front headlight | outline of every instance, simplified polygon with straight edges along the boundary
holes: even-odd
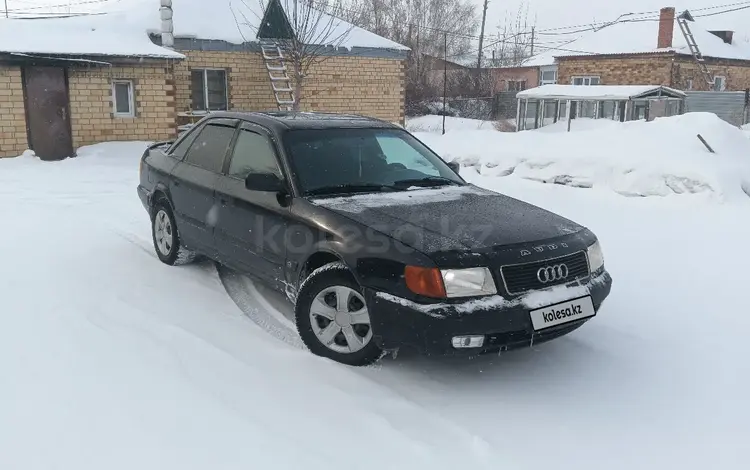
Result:
[[[486,295],[496,294],[497,292],[493,278],[488,268],[484,267],[460,269],[444,269],[440,271],[442,276],[447,297],[451,298],[456,297],[462,297]]]
[[[595,243],[588,247],[587,254],[588,254],[589,266],[590,272],[593,273],[597,271],[602,268],[604,264],[604,260],[603,255],[599,241],[597,240]]]

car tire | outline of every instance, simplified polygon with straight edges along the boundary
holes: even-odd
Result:
[[[166,200],[162,199],[155,203],[153,210],[152,225],[152,235],[154,247],[159,260],[168,265],[173,266],[188,264],[192,262],[196,259],[196,254],[183,246],[180,239],[175,220],[170,204]]]
[[[312,353],[351,366],[366,366],[378,361],[384,354],[375,342],[369,315],[362,290],[347,267],[343,263],[337,262],[328,264],[316,270],[301,284],[295,307],[295,319],[298,332],[303,342]]]

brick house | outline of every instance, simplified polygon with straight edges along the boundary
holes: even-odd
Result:
[[[267,17],[260,3],[223,0],[134,0],[126,4],[127,10],[81,17],[26,20],[0,20],[0,110],[4,118],[0,130],[0,156],[16,156],[31,147],[43,159],[57,159],[72,155],[77,147],[110,140],[168,140],[175,137],[179,125],[199,115],[218,110],[265,110],[278,108],[258,38],[261,27],[279,30],[290,27],[277,22],[288,21],[285,14]],[[325,59],[313,65],[304,81],[302,110],[357,113],[396,122],[404,122],[405,47],[334,18],[327,23],[337,33],[343,47],[320,46]],[[273,6],[284,11],[280,0],[270,0]],[[238,10],[238,4],[250,7],[249,11]]]
[[[711,76],[711,84],[703,77],[678,24],[675,7],[662,8],[658,16],[644,16],[617,23],[586,33],[575,41],[549,49],[525,62],[525,67],[505,69],[502,74],[537,77],[537,84],[624,85],[660,85],[682,90],[699,90],[742,91],[750,86],[750,44],[736,39],[733,31],[707,31],[699,21],[689,16],[688,24]],[[526,88],[532,88],[533,79],[529,79]]]

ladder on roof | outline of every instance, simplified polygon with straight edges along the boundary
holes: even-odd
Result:
[[[694,21],[692,16],[687,10],[677,17],[677,21],[683,35],[687,43],[691,53],[698,66],[703,77],[711,90],[714,83],[714,78],[706,66],[704,58],[690,29],[688,21]]]
[[[284,57],[281,49],[278,44],[272,41],[261,41],[261,51],[270,82],[279,111],[291,111],[295,103],[294,91],[292,87],[292,82],[288,75]]]

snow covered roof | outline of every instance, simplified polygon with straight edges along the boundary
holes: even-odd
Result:
[[[103,15],[94,15],[63,18],[23,19],[0,19],[0,52],[14,54],[66,55],[113,56],[167,58],[182,59],[183,55],[174,51],[155,45],[149,38],[142,25],[122,12]],[[158,19],[158,8],[151,13]]]
[[[161,34],[160,0],[130,0],[104,4],[89,15],[63,18],[23,19],[0,19],[0,53],[64,55],[113,56],[167,58],[184,59],[182,54],[154,44],[148,34]],[[263,16],[266,0],[173,0],[174,37],[222,40],[236,44],[255,41]],[[406,47],[328,15],[322,14],[313,18],[321,31],[315,31],[309,36],[320,41],[313,44],[326,45],[326,41],[343,37],[343,41],[335,43],[343,47],[379,48],[400,51],[408,51]],[[293,0],[280,0],[281,5],[293,9]]]
[[[172,0],[173,8],[174,34],[175,38],[191,38],[221,40],[236,44],[242,44],[246,42],[254,42],[264,14],[265,6],[268,0]],[[382,37],[337,18],[321,13],[319,17],[315,13],[309,22],[318,24],[318,30],[309,36],[320,41],[313,44],[324,44],[330,40],[345,37],[338,45],[345,47],[377,48],[407,51],[407,47]],[[161,23],[159,13],[160,0],[131,0],[127,5],[127,9],[143,18],[143,11],[149,12],[146,20],[149,33],[156,34],[160,33]],[[280,0],[280,3],[291,19],[294,8],[294,0]]]
[[[587,32],[579,38],[568,43],[545,47],[543,44],[536,47],[545,51],[529,59],[524,65],[536,66],[551,65],[555,63],[555,58],[570,56],[631,54],[646,53],[673,52],[686,55],[692,54],[675,19],[672,43],[673,47],[665,49],[657,48],[659,22],[652,19],[640,21],[630,21],[613,24],[596,31]],[[732,44],[726,44],[723,40],[706,30],[698,20],[688,24],[702,54],[707,57],[727,59],[750,60],[750,43],[735,38]]]
[[[638,86],[618,86],[596,85],[592,86],[580,85],[545,85],[538,87],[522,91],[516,94],[517,98],[528,99],[573,99],[596,100],[628,100],[656,93],[660,91],[667,96],[684,97],[686,93],[667,87],[650,85]]]

